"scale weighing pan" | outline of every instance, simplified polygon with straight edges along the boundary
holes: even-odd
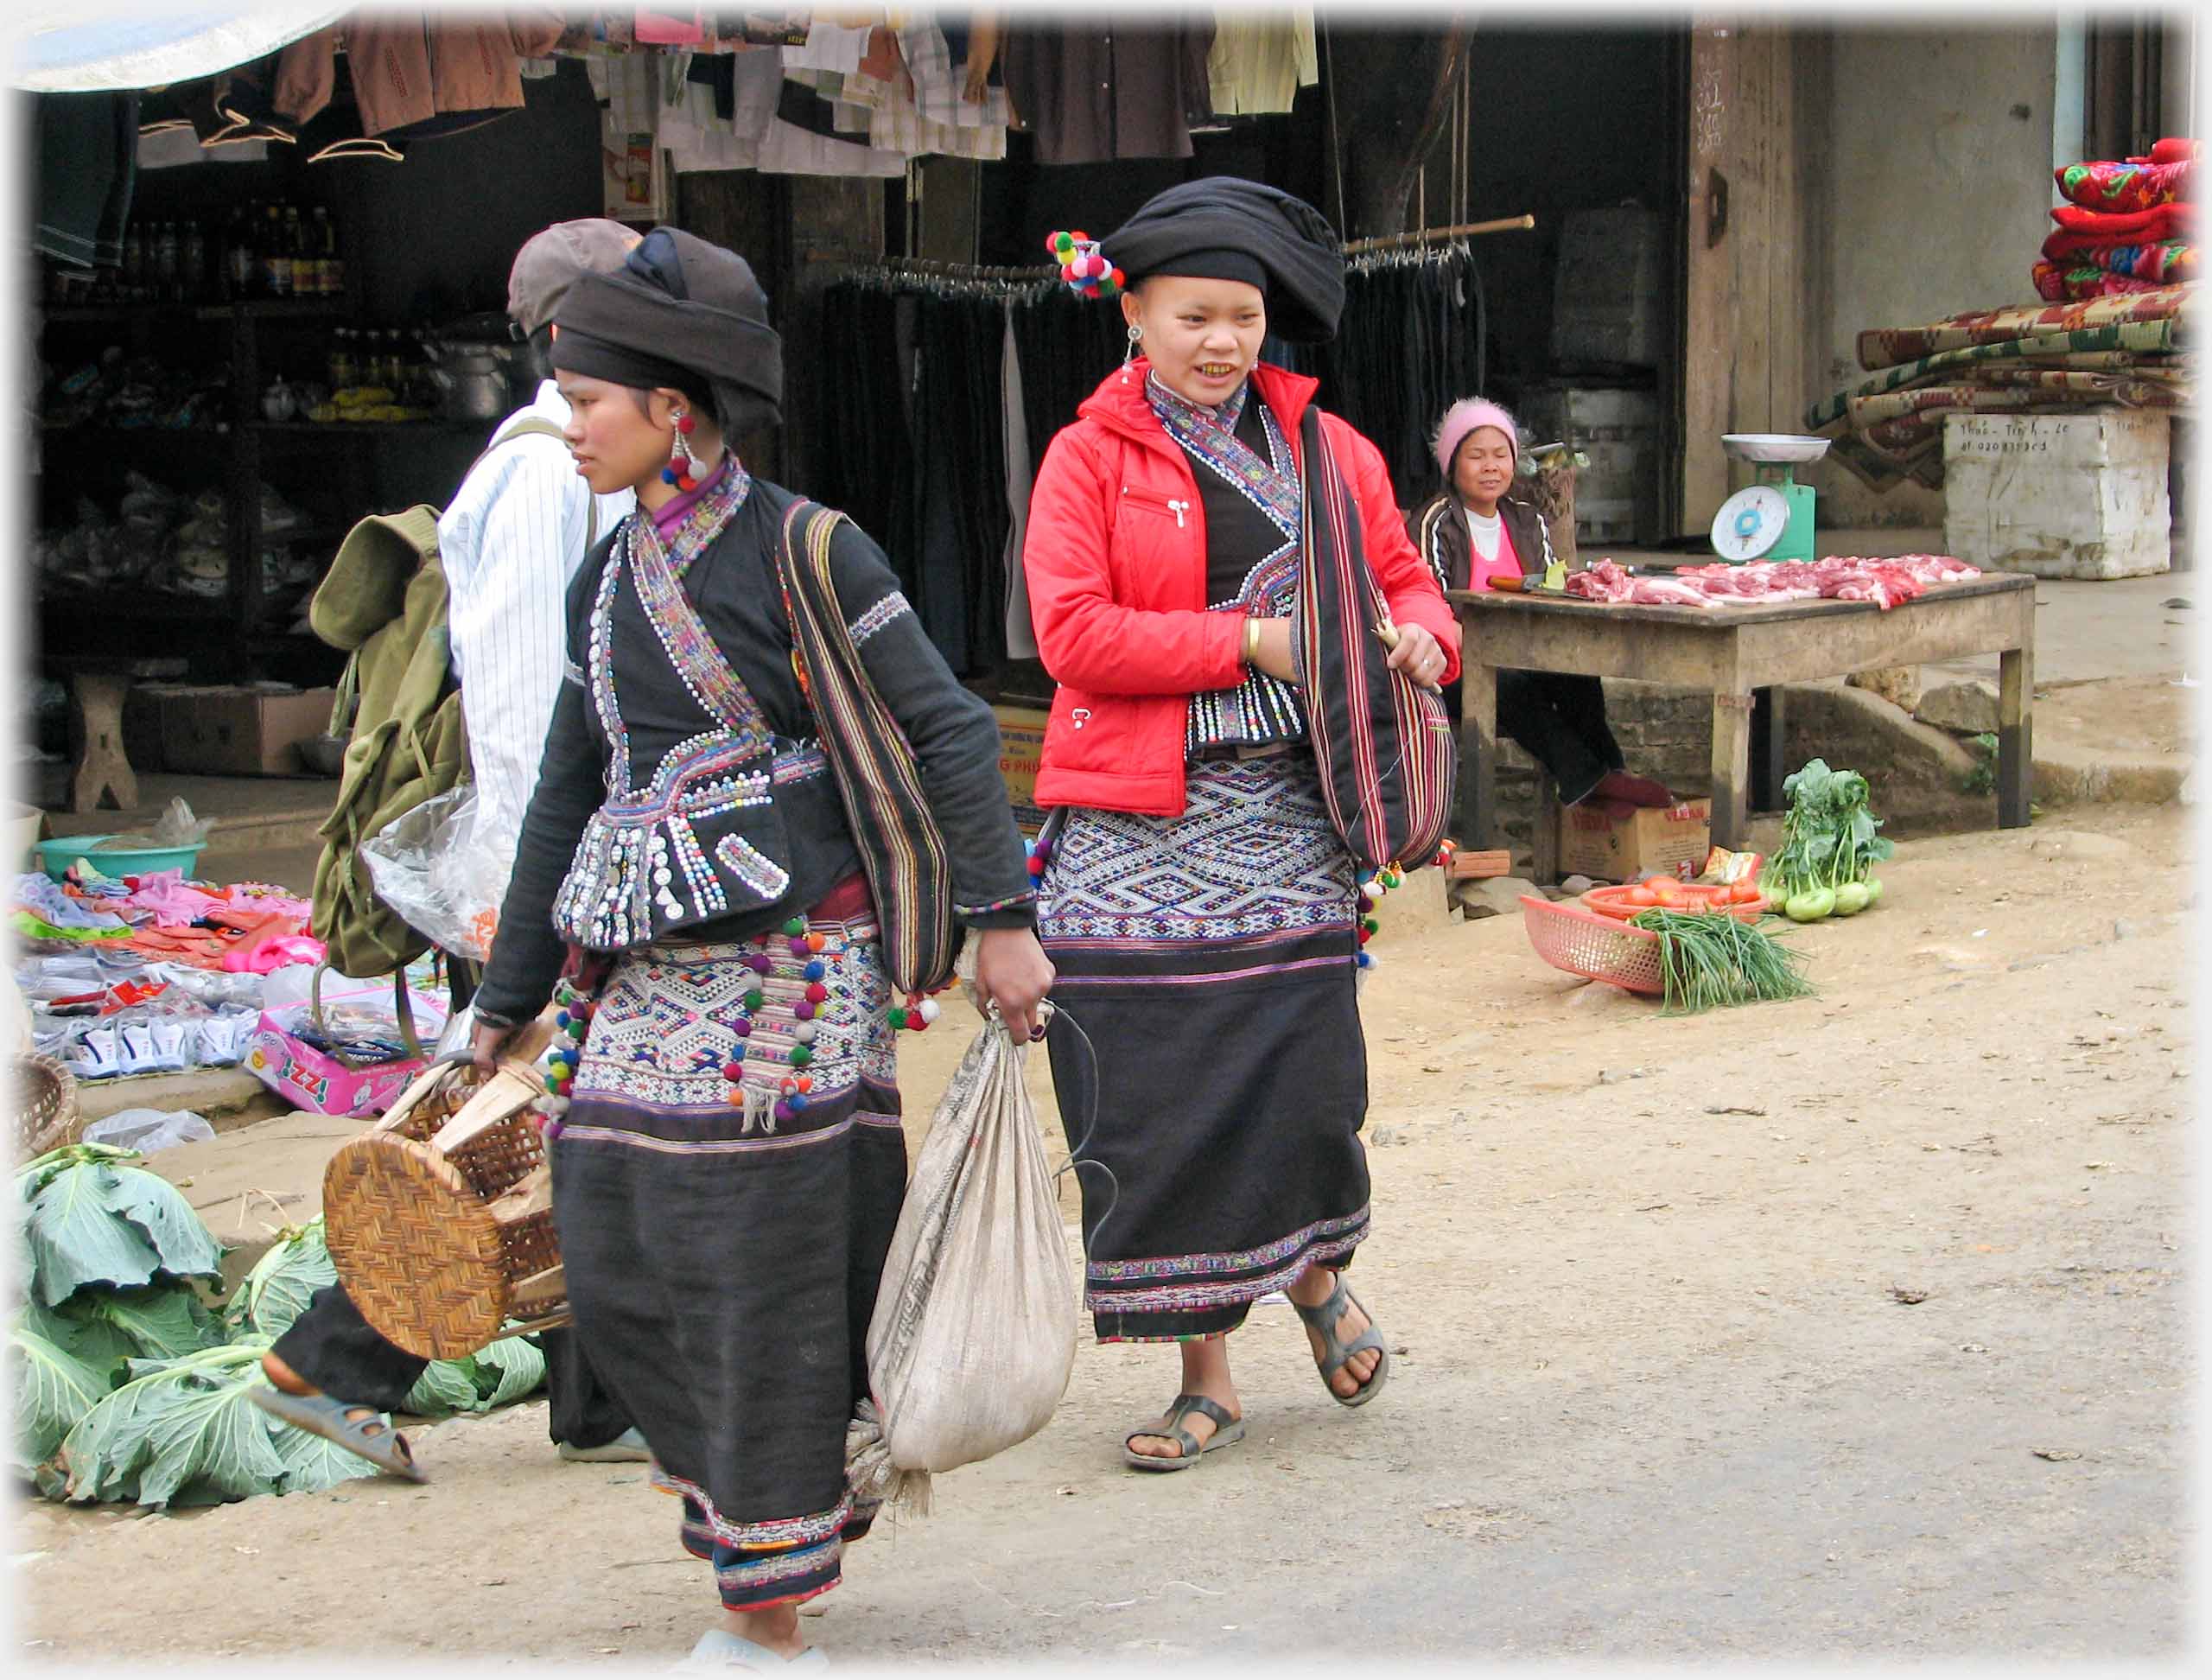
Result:
[[[1726,452],[1740,459],[1760,463],[1801,463],[1820,461],[1828,450],[1831,440],[1823,437],[1786,434],[1727,434],[1721,438]]]

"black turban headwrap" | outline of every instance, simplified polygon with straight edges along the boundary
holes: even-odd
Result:
[[[1258,286],[1266,293],[1269,331],[1294,342],[1325,342],[1334,337],[1344,299],[1344,262],[1340,242],[1323,215],[1305,202],[1273,187],[1235,177],[1208,177],[1171,188],[1146,202],[1119,231],[1100,241],[1101,251],[1134,284],[1154,275],[1236,280]]]
[[[726,439],[779,423],[783,378],[779,337],[768,321],[766,296],[744,258],[683,231],[662,226],[647,234],[617,271],[585,273],[575,280],[556,309],[552,360],[555,368],[640,389],[706,387],[713,398],[716,423]]]

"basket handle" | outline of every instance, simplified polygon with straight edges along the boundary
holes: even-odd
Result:
[[[322,981],[330,966],[327,961],[315,964],[310,979],[310,1019],[326,1043],[333,1046],[329,1053],[350,1072],[359,1072],[379,1064],[357,1061],[336,1047],[327,1026],[321,1001]],[[406,1060],[421,1060],[424,1052],[415,1026],[404,970],[395,971],[395,1017]]]

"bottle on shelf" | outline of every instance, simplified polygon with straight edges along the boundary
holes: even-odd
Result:
[[[273,202],[265,207],[263,219],[261,254],[264,296],[279,300],[291,296],[293,273],[290,254],[284,242],[282,209]]]
[[[335,223],[326,207],[317,206],[314,212],[310,241],[317,265],[319,292],[326,297],[343,295],[342,264],[339,258]]]
[[[198,303],[210,295],[207,244],[200,222],[195,219],[185,222],[181,241],[181,271],[183,277],[183,301]]]
[[[155,240],[152,283],[156,301],[163,303],[174,302],[180,294],[181,283],[180,237],[175,222],[159,224]]]
[[[311,298],[317,295],[316,270],[308,253],[304,228],[297,207],[287,204],[283,212],[283,248],[291,261],[291,295],[296,297]]]
[[[327,363],[327,373],[333,392],[352,386],[358,382],[353,329],[340,328],[333,334]]]
[[[416,327],[408,330],[404,335],[405,364],[404,389],[400,399],[410,406],[435,406],[435,384],[430,372],[430,359],[425,346],[428,327]]]
[[[125,301],[137,301],[137,294],[144,281],[145,269],[144,241],[141,225],[134,221],[126,226],[122,251],[121,277],[123,295]]]
[[[224,240],[223,294],[227,302],[242,302],[252,294],[256,280],[255,264],[250,226],[243,207],[232,207]]]

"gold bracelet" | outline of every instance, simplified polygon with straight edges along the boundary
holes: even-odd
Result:
[[[1243,643],[1243,661],[1249,666],[1255,665],[1259,652],[1260,626],[1258,618],[1248,615],[1244,623]]]

